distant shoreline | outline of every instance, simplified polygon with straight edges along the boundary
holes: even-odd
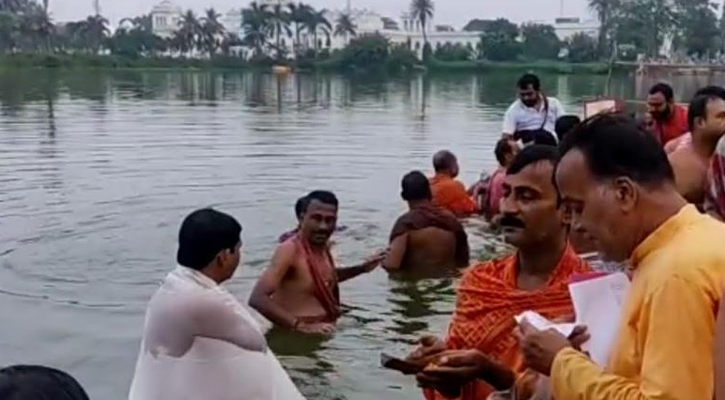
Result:
[[[51,69],[79,69],[88,68],[111,69],[194,70],[207,70],[214,69],[270,71],[274,63],[269,61],[261,63],[250,62],[234,57],[215,57],[209,60],[165,57],[154,57],[134,58],[115,55],[67,54],[17,53],[0,56],[0,69],[34,68]],[[495,62],[483,60],[457,61],[444,61],[432,60],[425,65],[421,64],[416,70],[423,70],[431,72],[478,72],[500,70],[524,71],[530,70],[566,74],[608,74],[608,63],[573,63],[554,61],[512,62]],[[328,71],[341,68],[330,68],[322,62],[308,64],[300,71]],[[618,64],[615,69],[633,69]]]

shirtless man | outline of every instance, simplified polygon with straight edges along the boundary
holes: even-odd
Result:
[[[406,175],[402,181],[402,198],[409,203],[409,211],[396,220],[390,236],[390,250],[382,266],[390,272],[400,270],[414,270],[418,272],[429,272],[438,273],[468,266],[469,256],[469,249],[466,232],[456,217],[450,212],[434,205],[432,201],[432,195],[429,182],[423,173],[415,171]]]
[[[271,265],[260,278],[255,287],[250,298],[249,305],[258,311],[276,325],[306,333],[329,334],[334,330],[334,324],[340,315],[339,283],[374,270],[385,257],[384,253],[377,254],[358,266],[346,268],[335,268],[334,261],[329,251],[329,240],[336,227],[338,207],[338,201],[334,194],[326,191],[314,191],[307,196],[308,201],[297,236],[279,245],[273,257]]]
[[[701,205],[704,200],[709,164],[718,142],[725,132],[725,98],[713,95],[697,95],[690,104],[688,120],[692,136],[692,144],[681,148],[667,155],[674,170],[678,192],[682,195],[691,203]]]

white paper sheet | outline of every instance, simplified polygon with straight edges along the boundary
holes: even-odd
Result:
[[[569,338],[576,324],[568,323],[557,324],[550,321],[536,312],[532,311],[527,311],[516,316],[515,319],[519,325],[525,320],[535,328],[539,330],[546,330],[553,329],[565,336]]]
[[[583,325],[587,326],[591,339],[582,346],[582,350],[587,351],[595,362],[601,366],[606,366],[620,326],[622,310],[630,285],[627,275],[621,272],[570,284],[569,288],[576,316],[577,325]]]

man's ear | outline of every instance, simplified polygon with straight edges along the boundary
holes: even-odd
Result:
[[[627,212],[631,211],[635,208],[639,195],[639,187],[631,178],[622,176],[615,179],[613,183],[615,194],[615,198],[620,206],[621,210]]]

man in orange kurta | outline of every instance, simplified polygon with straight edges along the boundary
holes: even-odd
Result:
[[[410,360],[428,366],[418,377],[428,399],[435,400],[459,396],[463,400],[482,400],[495,391],[506,391],[516,386],[519,398],[528,398],[535,389],[538,376],[525,370],[514,331],[516,327],[515,316],[531,309],[552,320],[573,317],[573,308],[568,289],[569,280],[573,275],[589,273],[591,269],[577,255],[569,243],[562,212],[558,207],[557,194],[552,179],[557,152],[554,147],[533,145],[520,152],[508,169],[504,184],[504,196],[501,203],[502,221],[506,241],[517,247],[517,253],[500,259],[479,263],[466,272],[459,287],[456,308],[445,343],[430,343],[429,347],[447,351],[436,354],[437,361],[429,365],[434,353],[421,347],[416,352],[427,356],[419,361],[414,353]]]
[[[468,193],[463,183],[454,179],[459,175],[459,167],[456,156],[447,150],[442,150],[434,155],[433,162],[435,172],[435,176],[430,179],[431,188],[433,196],[433,203],[442,208],[449,210],[459,217],[465,217],[477,213],[479,209],[478,205]]]

